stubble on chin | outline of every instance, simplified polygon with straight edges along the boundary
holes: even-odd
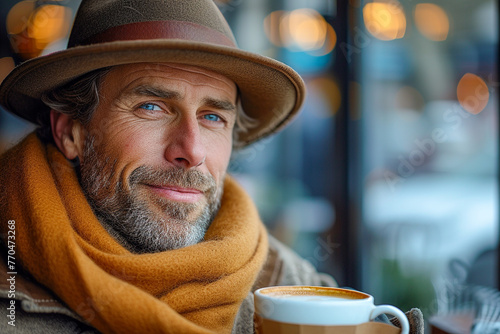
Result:
[[[112,236],[127,249],[135,253],[153,253],[180,248],[192,245],[202,241],[207,230],[219,210],[222,191],[222,183],[217,185],[213,177],[205,175],[197,170],[185,170],[181,168],[157,169],[146,166],[141,166],[134,170],[127,179],[129,184],[124,185],[117,176],[117,161],[109,158],[95,144],[95,138],[89,136],[85,142],[82,162],[80,168],[80,182],[85,195],[94,212],[101,223]],[[201,203],[184,203],[172,201],[153,195],[145,190],[145,184],[165,184],[203,190],[205,200]]]

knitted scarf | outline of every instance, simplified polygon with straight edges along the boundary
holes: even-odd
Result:
[[[73,167],[54,146],[42,144],[35,134],[31,134],[19,144],[4,154],[0,160],[0,232],[7,236],[8,221],[15,220],[16,263],[51,290],[73,310],[93,326],[104,333],[229,333],[240,305],[249,292],[266,257],[268,245],[266,231],[250,198],[231,178],[226,177],[221,209],[207,232],[204,241],[189,247],[152,254],[133,254],[117,243],[101,225],[93,213],[80,187]]]

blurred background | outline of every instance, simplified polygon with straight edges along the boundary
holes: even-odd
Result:
[[[318,269],[334,276],[341,285],[363,290],[373,295],[377,303],[391,303],[405,310],[419,306],[427,317],[437,312],[439,296],[435,289],[453,278],[498,289],[498,89],[498,0],[436,0],[429,2],[417,0],[345,1],[323,0],[222,0],[217,2],[232,27],[241,48],[280,60],[295,68],[304,78],[309,93],[302,113],[292,125],[281,133],[234,154],[230,169],[253,197],[270,232],[314,264]],[[65,48],[67,37],[80,0],[26,1],[3,0],[0,4],[0,81],[20,62]],[[30,125],[0,109],[0,151],[5,150],[34,128]],[[450,263],[460,264],[461,272],[450,273]]]

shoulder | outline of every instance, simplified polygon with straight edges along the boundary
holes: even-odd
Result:
[[[5,261],[7,258],[2,249],[0,263],[0,308],[4,321],[0,321],[0,333],[72,333],[76,332],[81,333],[93,334],[97,333],[94,329],[84,323],[82,319],[75,313],[67,307],[47,289],[22,272],[9,270]]]
[[[254,286],[254,289],[266,286],[283,285],[304,285],[327,286],[337,286],[336,281],[329,275],[317,272],[314,266],[308,261],[299,256],[296,252],[269,234],[269,250],[268,257],[264,265]]]

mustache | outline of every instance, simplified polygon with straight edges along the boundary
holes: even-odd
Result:
[[[142,184],[153,185],[159,187],[175,186],[185,188],[190,188],[198,190],[205,193],[208,192],[213,192],[216,190],[217,186],[215,179],[210,175],[206,175],[198,170],[186,170],[181,167],[173,167],[160,169],[147,166],[140,166],[131,173],[129,177],[129,184],[132,187],[138,184]]]

